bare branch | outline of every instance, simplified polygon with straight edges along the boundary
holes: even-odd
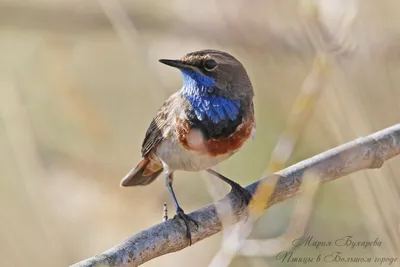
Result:
[[[279,177],[275,190],[264,209],[298,194],[304,173],[309,171],[318,175],[321,182],[328,182],[351,173],[364,169],[381,167],[384,161],[400,154],[400,123],[391,127],[366,137],[360,138],[300,162],[273,175],[268,176],[246,187],[253,194],[261,182]],[[178,220],[170,219],[132,236],[122,243],[100,254],[76,264],[72,267],[107,266],[138,266],[152,259],[165,254],[181,250],[189,245],[188,241],[185,236],[185,226]],[[216,210],[220,205],[224,205],[224,201],[232,200],[232,209],[236,216],[236,221],[246,217],[247,213],[240,206],[240,201],[234,194],[230,193],[222,200],[209,205],[191,213],[190,216],[199,222],[199,228],[192,233],[193,244],[223,230],[220,220],[217,215]]]

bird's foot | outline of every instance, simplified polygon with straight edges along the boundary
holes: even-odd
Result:
[[[198,223],[198,222],[186,214],[184,212],[180,207],[177,208],[175,219],[176,217],[180,219],[185,223],[186,229],[186,236],[189,240],[189,247],[192,243],[191,234],[191,231],[189,225],[191,221],[198,229],[199,224]]]
[[[242,207],[244,203],[245,207],[246,206],[249,204],[252,198],[252,197],[251,193],[244,188],[238,184],[234,185],[232,185],[232,187],[231,191],[237,195],[241,200],[242,201],[240,207]]]

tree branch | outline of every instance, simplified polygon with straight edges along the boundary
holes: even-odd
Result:
[[[274,193],[266,204],[265,209],[277,203],[287,199],[298,193],[304,173],[310,171],[317,174],[322,182],[328,182],[338,178],[363,169],[381,167],[384,161],[400,154],[400,123],[374,134],[358,139],[330,150],[298,163],[277,173],[279,176]],[[170,219],[132,236],[120,244],[100,254],[71,266],[73,267],[114,266],[137,266],[162,255],[181,250],[189,245],[188,241],[185,236],[185,226],[178,220]],[[234,194],[230,193],[223,199],[191,213],[190,216],[199,222],[199,228],[192,233],[193,244],[223,230],[221,222],[216,213],[216,206],[225,205],[227,200],[231,201],[236,220],[231,221],[234,223],[241,219],[246,218],[246,213],[240,206],[240,201]],[[268,176],[246,187],[253,195],[260,183],[270,180],[272,176]]]

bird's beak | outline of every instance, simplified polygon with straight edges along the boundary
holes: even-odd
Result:
[[[161,59],[158,61],[169,66],[175,67],[178,68],[191,68],[192,66],[181,60],[175,60],[165,59]]]

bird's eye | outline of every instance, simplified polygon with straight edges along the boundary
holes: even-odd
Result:
[[[209,60],[205,60],[203,64],[205,69],[205,70],[210,71],[211,71],[217,67],[217,63],[216,61],[212,59],[207,59]]]

